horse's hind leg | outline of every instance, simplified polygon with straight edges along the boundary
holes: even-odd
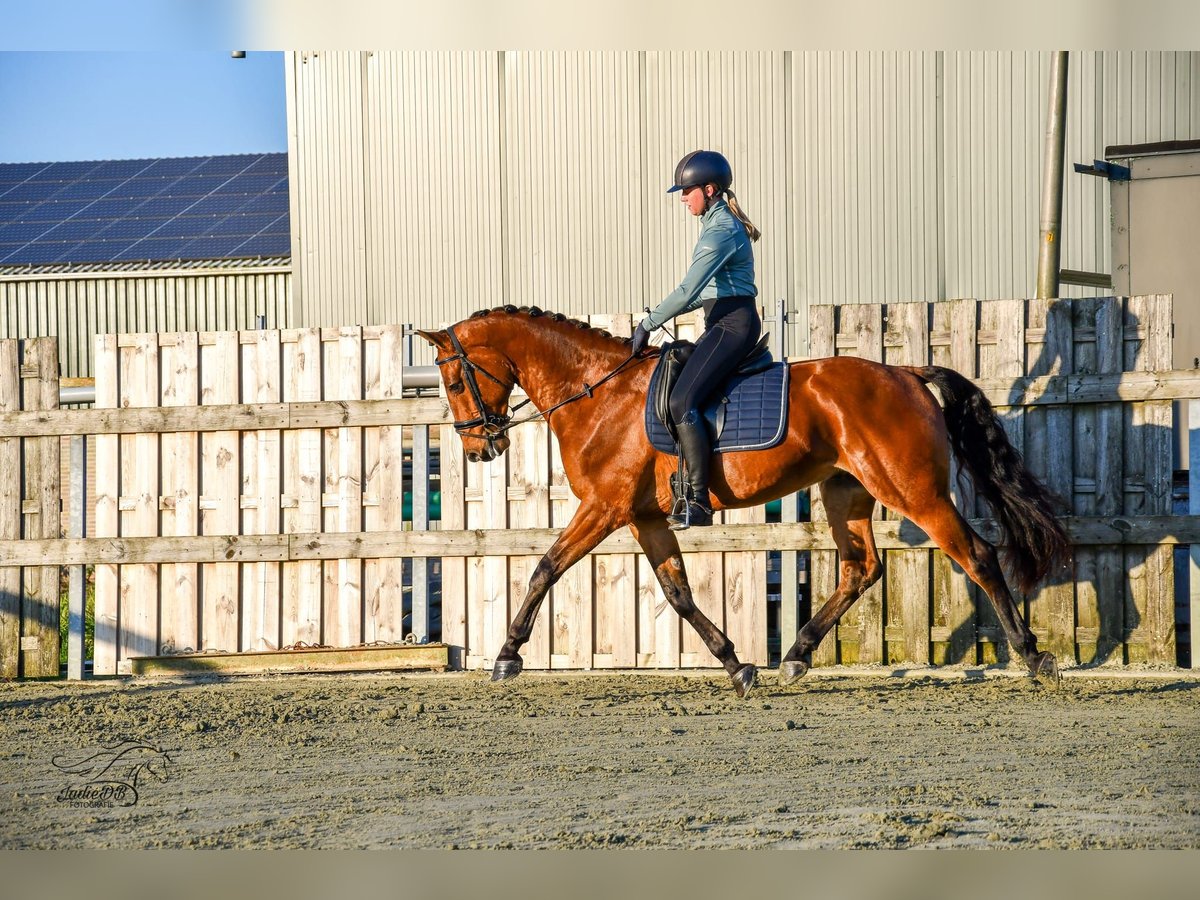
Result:
[[[796,641],[782,659],[780,667],[781,683],[787,684],[806,674],[811,663],[811,653],[840,618],[866,590],[882,576],[882,565],[875,543],[871,522],[875,501],[859,481],[845,473],[838,473],[821,483],[820,490],[832,533],[840,554],[840,569],[837,590],[798,633]]]
[[[914,524],[923,530],[984,590],[996,611],[1011,646],[1021,655],[1033,676],[1044,675],[1054,683],[1060,678],[1054,654],[1038,650],[1036,638],[1024,620],[1008,588],[994,547],[975,532],[961,516],[948,495],[927,504],[919,518],[913,517]]]
[[[643,549],[653,568],[667,600],[680,616],[694,628],[710,651],[721,663],[729,675],[739,697],[745,697],[754,684],[756,668],[753,664],[743,664],[737,659],[732,641],[695,605],[687,578],[678,541],[674,532],[668,530],[665,520],[652,520],[629,525],[631,530]]]

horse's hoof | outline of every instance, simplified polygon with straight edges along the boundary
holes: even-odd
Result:
[[[493,682],[507,680],[514,678],[521,673],[523,666],[522,661],[520,657],[508,659],[497,659],[494,665],[491,679]]]
[[[740,667],[737,671],[730,675],[732,681],[736,692],[739,698],[745,698],[754,686],[757,670],[755,666],[751,664],[747,664]]]
[[[792,683],[805,675],[810,668],[809,663],[803,660],[786,660],[780,663],[780,681],[781,685],[787,685]]]
[[[1062,678],[1055,655],[1047,651],[1042,651],[1034,660],[1030,667],[1032,678],[1043,680],[1052,687],[1057,687],[1061,685]]]

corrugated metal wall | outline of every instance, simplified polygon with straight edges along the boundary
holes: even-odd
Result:
[[[503,302],[540,305],[572,314],[627,311],[654,304],[677,283],[689,258],[696,225],[665,190],[678,155],[701,144],[725,151],[736,167],[735,191],[765,235],[756,249],[761,300],[784,298],[796,313],[790,347],[804,350],[809,303],[1020,297],[1034,294],[1041,162],[1049,54],[1012,52],[646,52],[291,53],[287,55],[293,177],[293,242],[299,317],[304,325],[400,322],[436,325]],[[1110,144],[1200,137],[1200,53],[1072,52],[1062,267],[1109,271],[1108,190],[1105,182],[1070,172],[1070,163],[1098,158]],[[1064,296],[1085,296],[1095,290],[1066,286]]]
[[[287,267],[250,270],[194,270],[186,272],[137,272],[0,276],[0,338],[59,336],[60,370],[63,377],[92,377],[92,361],[95,335],[104,333],[157,332],[254,329],[257,316],[265,317],[267,328],[289,328],[293,323],[291,277]]]

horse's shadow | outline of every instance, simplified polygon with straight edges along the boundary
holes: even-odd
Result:
[[[1154,457],[1172,446],[1171,427],[1141,422],[1119,403],[1064,406],[1027,406],[1034,399],[1021,380],[1014,380],[1010,389],[1008,410],[999,410],[1012,436],[1017,417],[1023,417],[1026,462],[1030,470],[1059,496],[1063,516],[1136,516],[1171,512],[1171,479],[1132,475],[1121,468],[1131,459],[1145,473],[1163,462]],[[1130,661],[1126,648],[1143,619],[1133,599],[1141,588],[1133,574],[1153,549],[1132,545],[1076,545],[1071,564],[1051,573],[1032,595],[1012,594],[1023,605],[1026,621],[1044,593],[1072,585],[1072,628],[1085,625],[1089,633],[1073,638],[1076,665],[1086,668]],[[1050,319],[1041,352],[1028,369],[1030,375],[1093,374],[1116,367],[1123,371],[1138,351],[1127,338],[1140,325],[1135,315],[1118,305],[1075,301],[1074,328],[1096,329],[1098,349],[1102,340],[1121,354],[1106,367],[1099,362],[1102,353],[1079,353],[1076,342],[1052,339]],[[998,627],[983,591],[970,584],[976,612],[974,619],[957,625],[947,647],[963,649],[948,663],[973,664],[978,627]],[[1047,447],[1046,435],[1032,435],[1031,429],[1046,428],[1046,410],[1071,410],[1072,465],[1065,471],[1054,471],[1050,459],[1063,449]],[[959,508],[967,518],[991,517],[983,500],[958,492]],[[899,540],[910,545],[922,544],[928,538],[907,518],[899,523]],[[1096,472],[1097,441],[1106,442],[1118,471]],[[996,662],[1007,666],[1013,652],[1003,639],[995,642]],[[955,576],[967,579],[963,570],[951,560]]]

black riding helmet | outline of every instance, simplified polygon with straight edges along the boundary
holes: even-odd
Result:
[[[712,183],[716,185],[720,191],[728,190],[732,182],[732,171],[728,160],[719,152],[707,150],[697,150],[686,155],[679,162],[675,170],[673,186],[668,189],[668,193]]]

